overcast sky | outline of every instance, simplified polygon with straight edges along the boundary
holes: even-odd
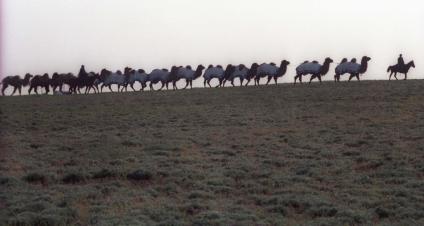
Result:
[[[149,71],[155,68],[168,68],[172,65],[182,65],[242,63],[249,65],[253,62],[278,62],[285,58],[292,63],[285,79],[280,81],[292,82],[295,67],[305,60],[321,60],[328,56],[338,62],[344,57],[360,57],[366,54],[372,58],[369,71],[364,78],[371,79],[385,79],[387,66],[396,62],[399,53],[403,53],[406,61],[414,59],[417,67],[411,74],[411,78],[423,78],[424,67],[419,64],[424,61],[424,6],[421,0],[235,0],[2,0],[2,61],[1,76],[14,75],[24,75],[27,71],[36,74],[47,72],[70,72],[77,73],[80,65],[85,63],[87,70],[99,71],[102,67],[116,70],[128,66]],[[333,79],[334,65],[326,79]]]

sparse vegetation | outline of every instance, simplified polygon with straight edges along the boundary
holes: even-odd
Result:
[[[424,81],[383,82],[379,81],[297,86],[288,85],[223,89],[199,89],[171,92],[155,92],[93,95],[0,97],[0,210],[0,225],[424,225],[424,153]]]

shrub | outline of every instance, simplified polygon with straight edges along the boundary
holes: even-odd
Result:
[[[69,184],[73,184],[80,183],[85,181],[85,179],[84,175],[83,175],[79,173],[70,173],[66,175],[65,175],[62,180],[64,183]]]
[[[47,180],[46,176],[43,175],[38,173],[31,173],[23,177],[23,181],[24,180],[29,183],[39,183],[43,184],[47,182]]]
[[[150,180],[152,178],[152,174],[150,172],[143,170],[138,170],[131,173],[127,174],[127,179],[130,180],[139,181],[143,181]]]
[[[115,177],[116,173],[112,171],[107,169],[103,169],[99,171],[94,173],[92,177],[94,179],[102,179]]]

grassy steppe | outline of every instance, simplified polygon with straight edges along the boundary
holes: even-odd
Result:
[[[0,97],[0,225],[294,225],[424,225],[424,81],[392,82],[384,81],[337,84],[329,83],[298,86],[287,85],[216,89],[199,89],[170,92],[155,92],[93,95]]]

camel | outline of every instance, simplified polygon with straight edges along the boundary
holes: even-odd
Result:
[[[25,79],[22,79],[18,76],[9,76],[3,79],[1,83],[2,85],[2,91],[1,91],[3,96],[5,95],[4,91],[6,90],[8,86],[13,86],[14,88],[14,89],[11,95],[13,96],[18,89],[19,95],[21,95],[22,86],[23,87],[29,86],[30,80],[33,76],[31,74],[27,73],[24,78]]]
[[[45,88],[46,94],[48,94],[49,93],[50,81],[49,75],[46,73],[43,75],[36,75],[30,82],[29,95],[31,95],[31,91],[34,89],[35,92],[38,96],[38,87]]]
[[[323,65],[321,65],[316,61],[310,62],[306,61],[300,65],[296,68],[296,75],[294,79],[294,83],[295,85],[298,78],[301,84],[302,82],[302,76],[306,75],[311,74],[310,84],[314,80],[312,79],[318,78],[320,82],[322,82],[321,77],[327,74],[329,70],[330,66],[330,64],[334,61],[330,58],[328,56],[325,60]]]
[[[273,77],[276,85],[278,84],[277,82],[278,78],[284,76],[287,71],[287,68],[290,63],[289,61],[284,60],[282,61],[281,62],[280,67],[277,67],[275,63],[268,64],[264,64],[260,65],[257,71],[257,74],[255,78],[255,85],[260,85],[260,79],[263,77],[268,77],[268,80],[266,84],[267,86]]]
[[[356,59],[354,58],[349,62],[345,62],[338,65],[335,69],[335,73],[336,73],[334,77],[335,78],[335,82],[340,82],[340,76],[344,74],[350,74],[349,80],[350,82],[353,77],[356,77],[359,82],[360,80],[360,75],[364,74],[367,71],[368,67],[368,63],[371,59],[371,58],[367,56],[363,56],[365,57],[362,57],[361,64],[356,63]]]

